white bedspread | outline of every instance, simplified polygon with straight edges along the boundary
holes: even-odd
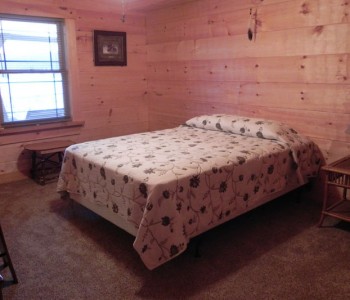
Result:
[[[137,229],[134,247],[147,267],[152,269],[175,257],[185,250],[190,238],[199,234],[257,206],[260,199],[272,193],[283,190],[290,180],[297,180],[301,183],[317,173],[319,166],[318,152],[314,144],[304,137],[290,138],[290,134],[297,135],[294,131],[287,134],[288,138],[269,139],[264,136],[245,135],[223,128],[224,123],[221,118],[212,129],[199,125],[206,123],[199,119],[173,129],[116,137],[73,145],[67,148],[58,184],[58,191],[66,191],[112,209],[115,215],[131,222]]]

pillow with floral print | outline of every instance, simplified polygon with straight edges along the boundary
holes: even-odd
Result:
[[[186,121],[186,125],[203,129],[223,131],[246,136],[262,138],[264,139],[281,140],[283,136],[293,136],[297,134],[295,130],[280,122],[258,118],[245,117],[236,115],[216,114],[214,115],[206,115],[198,116]]]
[[[300,183],[305,182],[300,170],[305,168],[305,162],[308,161],[307,157],[309,152],[301,150],[306,143],[310,143],[310,140],[306,137],[298,133],[292,128],[283,123],[259,118],[244,117],[235,115],[229,115],[222,114],[218,115],[206,115],[195,117],[187,121],[185,125],[205,129],[223,131],[241,135],[265,139],[276,140],[283,143],[289,147],[294,161],[294,167],[296,168]],[[316,153],[313,158],[319,162],[322,156],[316,144],[312,143],[314,151],[311,153]]]
[[[201,115],[203,116],[198,116],[186,121],[186,125],[193,127],[211,130],[222,130],[221,123],[221,118],[226,115]]]

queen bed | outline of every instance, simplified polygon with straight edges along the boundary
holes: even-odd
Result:
[[[174,258],[185,250],[190,239],[210,229],[307,183],[310,178],[317,176],[320,164],[320,157],[318,149],[314,143],[294,130],[283,124],[267,120],[229,115],[204,115],[190,119],[184,124],[175,128],[92,141],[73,145],[66,149],[57,187],[58,192],[67,193],[73,199],[135,236],[134,247],[148,269],[153,269]]]

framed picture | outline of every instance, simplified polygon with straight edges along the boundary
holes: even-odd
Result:
[[[96,66],[126,66],[127,64],[126,37],[126,32],[102,31],[98,30],[94,30],[94,61]]]

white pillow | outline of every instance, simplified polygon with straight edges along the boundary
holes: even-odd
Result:
[[[255,137],[266,139],[279,140],[285,140],[281,137],[288,135],[294,135],[298,133],[295,130],[282,123],[270,120],[232,115],[218,114],[213,115],[206,115],[198,116],[186,121],[186,125],[194,127],[206,129],[211,130],[216,130],[223,131],[246,136]]]

